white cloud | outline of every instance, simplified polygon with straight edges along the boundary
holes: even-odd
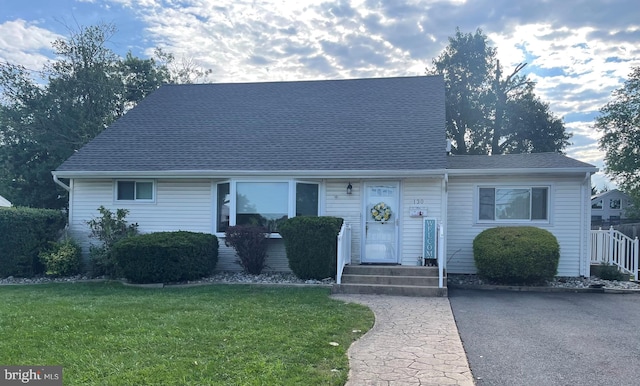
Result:
[[[42,67],[52,55],[51,46],[52,41],[62,37],[48,30],[38,27],[36,23],[27,22],[26,20],[17,19],[0,24],[0,61],[4,61],[12,63],[18,63],[29,69],[40,70]]]
[[[462,32],[473,32],[480,26],[498,50],[500,60],[507,72],[519,62],[528,62],[525,72],[537,83],[536,92],[557,115],[570,117],[565,124],[574,134],[568,153],[584,161],[602,165],[603,154],[597,148],[598,133],[593,130],[589,121],[610,98],[611,92],[622,85],[632,67],[640,65],[640,23],[637,18],[637,0],[596,1],[588,2],[573,0],[558,2],[535,0],[524,2],[509,0],[378,0],[117,0],[76,0],[102,7],[117,6],[128,16],[135,15],[145,26],[139,40],[149,56],[157,45],[180,57],[191,58],[195,64],[214,70],[209,81],[226,82],[286,80],[421,75],[446,45],[458,25]],[[14,59],[38,68],[53,37],[46,38],[50,32],[22,20],[0,24],[0,59]]]

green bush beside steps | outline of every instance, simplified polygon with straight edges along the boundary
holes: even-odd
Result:
[[[284,220],[279,227],[279,231],[284,241],[286,253],[289,263],[289,267],[296,276],[304,280],[311,279],[320,280],[331,277],[335,278],[336,272],[337,237],[344,219],[333,217],[308,217],[300,216]]]

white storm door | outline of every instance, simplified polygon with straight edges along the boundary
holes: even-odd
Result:
[[[401,212],[399,204],[399,182],[372,183],[364,183],[363,220],[364,229],[363,236],[363,246],[361,263],[398,263],[398,227],[399,221],[398,216]]]

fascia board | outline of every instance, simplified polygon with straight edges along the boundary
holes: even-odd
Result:
[[[510,168],[494,169],[449,169],[447,170],[450,176],[484,176],[507,175],[539,174],[581,174],[588,173],[593,174],[597,172],[598,168],[595,167],[591,168],[520,168],[514,169]]]
[[[226,178],[249,177],[289,177],[312,178],[382,178],[415,177],[423,178],[428,177],[434,178],[443,177],[446,171],[442,169],[417,169],[415,170],[342,170],[338,171],[332,170],[213,170],[178,170],[156,171],[52,171],[52,175],[62,178],[82,178],[86,179],[95,178]]]

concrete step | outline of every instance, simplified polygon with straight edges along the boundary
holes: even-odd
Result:
[[[342,275],[342,284],[365,284],[388,285],[428,286],[438,286],[438,278],[437,274],[434,276],[409,276],[387,275],[372,275],[350,274]]]
[[[439,288],[436,286],[419,286],[397,285],[382,285],[360,284],[341,284],[332,286],[332,293],[339,294],[376,294],[398,296],[429,297],[446,297],[448,293],[446,288]]]
[[[403,266],[385,265],[348,265],[344,267],[343,274],[367,275],[386,276],[438,276],[438,267]]]

